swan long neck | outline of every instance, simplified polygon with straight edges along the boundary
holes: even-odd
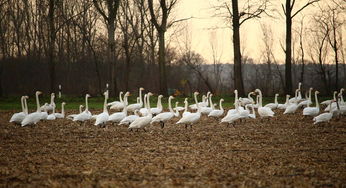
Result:
[[[52,93],[51,98],[50,104],[53,104],[54,102],[54,95]]]
[[[140,103],[141,107],[143,105],[142,96],[142,92],[140,88],[139,91]]]
[[[122,96],[123,92],[120,92],[119,95],[119,99],[122,104],[124,102],[122,98]]]
[[[210,106],[214,111],[214,105],[212,101],[212,95],[210,93],[209,98],[209,102]]]
[[[87,94],[85,98],[86,106],[85,107],[85,111],[88,111],[88,97]]]
[[[197,112],[200,112],[200,107],[198,103],[197,96],[197,94],[195,94],[194,97],[197,108],[198,109]]]
[[[178,117],[179,115],[178,106],[178,102],[176,102],[175,107],[175,111],[174,116]]]
[[[80,105],[79,108],[79,113],[82,113],[82,105]]]
[[[275,98],[275,104],[278,104],[278,95],[276,93]]]
[[[262,107],[262,94],[260,90],[259,93],[259,106]]]
[[[238,93],[236,89],[235,92],[235,104],[238,100]]]
[[[158,97],[157,108],[162,109],[163,107],[162,106],[161,97]]]
[[[105,96],[104,105],[103,112],[107,112],[107,102],[108,96],[106,92]],[[87,108],[87,107],[86,106],[86,108]]]
[[[185,107],[184,105],[184,112],[187,112],[188,110],[188,101],[186,99],[184,102]]]
[[[55,114],[55,110],[56,106],[54,104],[53,107],[52,114]]]
[[[310,88],[309,93],[309,100],[311,101],[312,90]]]
[[[172,97],[169,97],[168,102],[169,108],[169,110],[171,113],[175,113],[174,112],[172,108],[171,103]]]
[[[334,92],[333,95],[333,99],[336,100],[336,96],[337,92]]]
[[[315,96],[316,108],[319,108],[319,104],[317,94],[319,93],[315,92]]]
[[[24,113],[27,114],[28,114],[28,110],[27,101],[25,97],[24,100],[24,109],[25,109]]]
[[[286,95],[286,100],[285,104],[287,105],[289,102],[289,97],[290,96]]]
[[[147,96],[149,95],[145,94],[144,97],[144,108],[148,108],[147,101]]]
[[[26,97],[22,96],[21,98],[21,102],[22,112],[26,113],[25,112],[24,99]]]
[[[149,99],[150,95],[148,93],[147,97],[147,101],[148,113],[149,111],[148,116],[152,117],[152,114],[150,106],[150,100]]]
[[[222,105],[222,101],[221,99],[219,103],[220,106],[220,110],[224,111],[222,110],[224,110]]]
[[[65,113],[64,108],[65,104],[63,102],[62,105],[62,115],[65,116]]]
[[[37,111],[37,112],[41,112],[40,107],[39,98],[38,94],[39,95],[37,92],[36,97]]]

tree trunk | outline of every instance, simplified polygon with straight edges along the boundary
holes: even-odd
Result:
[[[239,21],[238,4],[238,0],[232,0],[232,5],[233,15],[232,19],[233,27],[233,39],[234,59],[234,81],[235,89],[237,89],[239,93],[240,96],[244,96],[245,94],[243,82],[242,71],[242,66],[241,68],[242,63],[241,61],[240,42],[240,36],[239,32],[240,26]]]
[[[291,48],[292,46],[291,42],[292,38],[292,27],[291,8],[291,4],[290,0],[286,0],[286,47],[285,52],[286,56],[285,61],[285,80],[286,78],[285,93],[288,94],[292,94],[292,82],[291,63],[291,56],[292,52]]]
[[[108,61],[110,68],[110,77],[111,81],[110,82],[110,86],[113,90],[113,96],[115,96],[116,98],[117,93],[117,89],[116,72],[116,67],[115,48],[115,25],[114,21],[109,21],[108,30]]]
[[[49,10],[48,14],[49,26],[49,50],[48,54],[49,66],[50,87],[50,91],[52,94],[55,90],[55,66],[54,57],[55,45],[56,35],[54,21],[54,20],[55,0],[50,0],[49,3]]]
[[[167,85],[166,73],[165,58],[165,31],[159,31],[159,53],[159,78],[160,94],[161,94],[165,96],[169,95],[168,94]]]

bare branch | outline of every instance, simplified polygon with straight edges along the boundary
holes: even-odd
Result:
[[[293,18],[297,15],[297,14],[310,5],[319,1],[320,0],[311,0],[298,10],[297,9],[296,13],[295,13],[290,17]]]

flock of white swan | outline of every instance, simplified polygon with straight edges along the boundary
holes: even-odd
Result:
[[[175,117],[181,116],[180,120],[175,124],[183,124],[187,128],[198,122],[203,115],[217,119],[222,117],[220,123],[226,123],[234,125],[237,120],[245,119],[249,118],[256,119],[256,110],[261,119],[274,117],[274,109],[279,109],[284,110],[283,114],[294,114],[299,108],[303,108],[303,117],[309,116],[313,118],[314,124],[325,122],[329,122],[332,118],[340,115],[346,113],[346,104],[343,99],[343,87],[338,94],[336,90],[332,99],[321,102],[321,105],[326,105],[323,114],[318,99],[318,91],[314,91],[315,102],[316,106],[312,106],[312,94],[313,88],[310,88],[303,99],[301,92],[301,82],[299,84],[294,97],[290,98],[290,95],[286,95],[286,102],[283,104],[279,104],[277,99],[279,95],[276,93],[274,103],[270,103],[263,106],[262,101],[262,93],[260,89],[256,89],[254,92],[250,92],[246,98],[238,98],[238,94],[237,90],[234,91],[235,95],[234,109],[229,109],[226,114],[222,106],[224,99],[220,99],[219,104],[219,109],[215,109],[217,105],[212,102],[212,98],[213,94],[209,92],[202,97],[202,102],[198,102],[197,96],[200,94],[195,91],[194,96],[195,104],[189,105],[187,98],[185,98],[184,107],[178,106],[178,102],[174,103],[176,107],[172,108],[173,95],[168,98],[168,112],[164,112],[161,100],[163,96],[158,96],[157,107],[153,108],[150,107],[150,98],[153,94],[149,92],[142,97],[143,88],[139,88],[139,96],[136,103],[132,104],[128,104],[128,98],[130,93],[126,92],[123,97],[123,92],[119,92],[119,101],[108,103],[108,89],[104,94],[104,99],[103,112],[99,114],[94,115],[89,111],[88,104],[89,93],[85,97],[85,108],[82,112],[83,105],[80,105],[78,114],[71,114],[66,117],[76,122],[83,122],[91,120],[95,121],[94,125],[103,127],[108,123],[128,126],[129,130],[138,129],[144,129],[153,123],[159,123],[163,129],[165,123]],[[43,92],[36,91],[36,100],[37,110],[32,113],[28,113],[27,100],[28,96],[21,96],[22,112],[13,114],[9,121],[24,126],[35,124],[42,120],[53,120],[61,118],[65,118],[65,112],[64,110],[65,102],[61,103],[61,113],[55,113],[56,106],[54,100],[55,96],[52,92],[50,102],[40,107],[39,96]],[[108,108],[118,111],[109,115]],[[251,97],[256,94],[256,101]]]

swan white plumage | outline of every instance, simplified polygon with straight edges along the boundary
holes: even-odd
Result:
[[[312,102],[311,97],[313,88],[310,88],[309,91],[308,98],[307,98],[299,103],[298,106],[299,107],[303,107],[301,106],[305,107],[304,106],[310,107],[308,106],[312,104]]]
[[[139,88],[139,95],[140,101],[139,103],[131,104],[127,106],[127,111],[132,112],[133,112],[137,109],[138,110],[143,106],[142,95],[142,90],[143,92],[144,88]]]
[[[140,112],[141,116],[145,116],[148,115],[149,112],[148,109],[147,105],[148,107],[147,102],[147,94],[145,94],[144,96],[144,100],[143,104],[144,102],[144,107],[139,109],[139,114]]]
[[[194,94],[195,103],[197,107],[197,112],[188,114],[182,117],[176,124],[185,124],[185,127],[186,129],[189,124],[192,129],[192,125],[198,121],[199,121],[199,120],[201,116],[201,111],[200,113],[201,108],[200,107],[197,100],[197,95],[200,93],[196,92]]]
[[[239,101],[237,101],[239,100],[235,101],[235,112],[231,113],[228,113],[225,117],[221,119],[220,123],[228,123],[228,125],[231,124],[234,126],[234,122],[240,119],[241,117],[240,113],[239,112]]]
[[[54,100],[55,98],[55,93],[51,93],[51,97],[50,104],[46,103],[42,106],[41,107],[41,111],[45,111],[48,112],[54,110],[52,109],[56,107]]]
[[[68,115],[67,118],[68,119],[74,120],[73,119],[74,117],[78,115],[78,114],[70,114],[72,115]],[[81,112],[82,114],[82,108],[85,106],[81,105],[79,107],[79,115]],[[95,118],[96,120],[96,117]]]
[[[119,125],[128,125],[130,124],[138,118],[139,118],[139,116],[137,112],[139,111],[137,110],[135,110],[134,113],[134,115],[130,115],[125,117],[124,119],[120,121]]]
[[[181,111],[185,110],[185,108],[180,106],[176,105],[176,107],[172,109],[175,111],[176,111],[176,110],[180,112]],[[185,99],[187,100],[186,97]]]
[[[162,112],[163,108],[161,100],[163,97],[163,95],[159,95],[158,97],[157,106],[156,108],[151,108],[151,111],[153,115],[156,115]]]
[[[214,110],[214,105],[212,101],[212,97],[213,95],[211,92],[209,95],[209,100],[208,98],[209,102],[209,106],[201,107],[200,106],[201,110],[201,114],[207,115],[212,111]]]
[[[252,110],[252,113],[250,114],[249,115],[250,118],[255,119],[256,119],[256,117],[255,110],[253,105],[247,105],[246,107],[250,106]]]
[[[245,105],[254,103],[254,101],[252,97],[250,96],[254,94],[254,92],[250,92],[249,91],[248,96],[247,98],[239,98],[240,104],[241,106],[245,106]]]
[[[333,115],[333,112],[331,111],[329,112],[323,113],[313,118],[314,124],[315,124],[323,122],[328,122],[332,119]],[[330,105],[331,103],[337,101],[332,100],[331,102],[330,100]]]
[[[90,111],[88,109],[88,98],[91,96],[88,94],[86,94],[85,99],[85,109],[84,111],[73,118],[73,121],[79,121],[83,122],[91,119],[92,115]]]
[[[122,120],[127,116],[127,108],[126,106],[124,107],[122,112],[118,112],[114,113],[109,116],[108,121],[114,123],[118,123]],[[124,97],[124,101],[127,101],[127,97],[129,96],[129,92],[125,93]]]
[[[224,101],[224,99],[220,99],[219,103],[220,109],[215,109],[209,113],[208,117],[214,117],[216,118],[222,116],[224,112],[224,110],[222,106],[222,104]]]
[[[55,108],[57,107],[54,106],[51,114],[48,115],[46,119],[49,120],[55,120],[56,119],[55,112]]]
[[[179,116],[179,113],[176,109],[176,112],[173,111],[171,103],[171,100],[175,98],[172,96],[171,95],[168,99],[169,112],[164,112],[159,114],[152,118],[152,119],[150,123],[151,124],[158,122],[160,123],[162,129],[163,128],[164,128],[166,122],[173,118],[174,116],[177,117]]]
[[[22,96],[21,98],[21,102],[22,112],[20,112],[13,114],[9,122],[12,122],[20,124],[23,121],[27,114],[28,114],[26,104],[25,106],[27,96]]]
[[[185,98],[184,103],[184,111],[182,115],[182,117],[186,116],[187,115],[192,113],[188,111],[188,100],[189,99]]]
[[[129,128],[132,132],[133,129],[144,129],[142,130],[146,131],[145,128],[146,127],[149,125],[152,119],[152,116],[150,108],[150,104],[149,99],[151,95],[152,97],[152,93],[150,91],[147,95],[147,103],[149,112],[148,115],[144,116],[145,117],[140,117],[135,120],[129,125],[128,130]]]
[[[301,93],[300,90],[301,92],[301,87],[302,83],[300,82],[299,81],[298,88],[296,91],[298,91],[294,98],[289,99],[289,101],[292,105],[292,103],[297,103],[298,104],[302,99]]]
[[[123,92],[120,92],[119,95],[119,100],[121,101],[115,101],[111,103],[108,103],[108,106],[110,106],[110,109],[115,110],[122,110],[127,104],[128,106],[127,101],[125,101],[122,97]]]
[[[294,102],[289,104],[286,108],[283,114],[288,114],[295,113],[298,108],[298,104],[296,99]],[[298,88],[296,91],[295,97],[296,96],[295,98],[297,98],[297,94],[298,94],[299,90]]]
[[[286,95],[286,100],[284,104],[278,104],[278,109],[285,110],[288,105],[289,105],[289,101],[290,95]]]
[[[108,97],[109,93],[108,95],[108,90],[105,92],[104,93],[105,98],[104,101],[103,111],[102,113],[97,115],[96,120],[94,125],[97,126],[103,124],[101,125],[105,125],[108,120],[109,116],[107,108],[107,103]]]
[[[317,91],[315,91],[315,97],[316,107],[307,107],[303,109],[303,115],[306,116],[317,116],[319,114],[320,110],[318,99],[317,95],[320,93]]]
[[[56,113],[54,114],[56,118],[61,119],[65,117],[65,114],[64,107],[66,104],[67,103],[63,102],[61,104],[61,113]]]
[[[338,92],[336,91],[334,91],[333,94],[333,99],[327,100],[324,101],[319,104],[323,105],[327,105],[331,103],[332,101],[336,101],[336,96]]]
[[[41,116],[41,111],[39,101],[39,95],[43,93],[39,91],[36,91],[35,96],[36,94],[36,99],[37,111],[29,114],[25,117],[21,123],[21,126],[27,126],[25,125],[35,124],[41,120],[42,114]]]
[[[240,106],[238,106],[238,111],[235,107],[235,109],[232,109],[228,110],[227,115],[226,116],[230,114],[234,114],[239,112],[239,110],[244,110],[244,108]],[[235,99],[234,106],[237,102],[238,104],[238,92],[239,91],[235,90],[234,89]]]
[[[278,98],[279,94],[275,94],[275,98],[274,103],[269,103],[264,106],[264,107],[268,107],[272,109],[273,110],[277,108],[278,106]]]
[[[208,106],[208,102],[207,100],[209,96],[211,93],[209,90],[207,93],[207,96],[203,95],[202,98],[202,102],[197,103],[199,104],[199,107],[206,107]],[[198,109],[196,104],[192,104],[189,106],[191,110],[196,110]]]
[[[257,92],[259,95],[259,101],[258,114],[259,114],[261,118],[266,117],[273,117],[275,113],[269,108],[267,107],[263,107],[262,104],[262,93],[260,89],[256,89],[255,92]]]

